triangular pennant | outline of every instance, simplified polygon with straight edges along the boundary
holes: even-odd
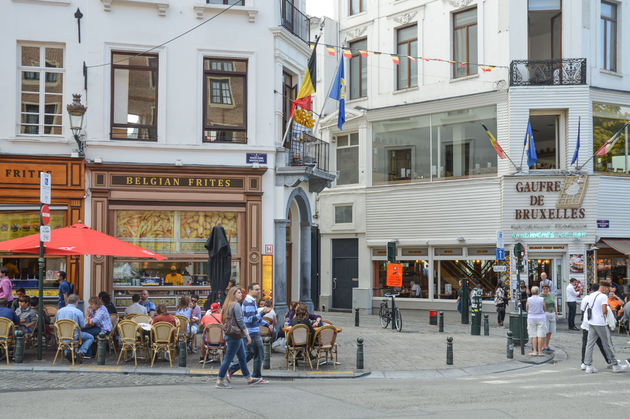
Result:
[[[364,50],[359,50],[361,56],[364,57],[368,57],[368,51]]]
[[[330,47],[327,47],[327,51],[330,56],[335,56],[335,49]]]
[[[400,63],[399,57],[393,55],[392,58],[392,62],[393,60],[394,64],[399,65]]]
[[[408,59],[414,62],[415,63],[416,63],[416,59],[414,57],[410,56],[408,56]]]
[[[349,50],[348,49],[344,49],[343,52],[343,56],[346,58],[352,58],[352,52]]]

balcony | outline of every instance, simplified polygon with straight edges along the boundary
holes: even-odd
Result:
[[[281,25],[283,27],[306,43],[310,42],[310,21],[308,17],[301,12],[288,0],[281,0]]]
[[[571,59],[539,60],[515,60],[510,63],[510,86],[541,86],[564,85],[581,85],[586,84],[586,65],[587,63],[585,58],[575,58]]]
[[[335,174],[329,172],[329,144],[308,134],[303,134],[302,140],[292,139],[288,141],[289,148],[283,148],[278,151],[278,159],[276,173],[276,185],[281,186],[294,187],[303,182],[309,183],[309,191],[318,193],[322,191],[325,187],[329,187],[331,183],[335,178]]]

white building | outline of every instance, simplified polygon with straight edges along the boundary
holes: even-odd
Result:
[[[420,296],[399,301],[404,308],[455,309],[459,278],[468,278],[490,298],[499,278],[516,282],[514,263],[505,275],[494,272],[497,231],[503,231],[508,258],[514,243],[523,242],[529,258],[523,278],[536,285],[544,271],[554,282],[562,312],[566,285],[571,277],[590,282],[612,275],[617,283],[628,284],[630,243],[628,132],[624,131],[613,150],[604,156],[588,160],[630,117],[630,58],[624,49],[630,39],[619,23],[630,18],[628,1],[496,0],[456,0],[400,1],[352,0],[338,3],[340,46],[351,50],[352,58],[345,60],[347,92],[346,123],[339,133],[336,112],[322,121],[322,137],[335,145],[337,179],[333,187],[320,194],[318,208],[321,230],[321,304],[334,308],[351,309],[353,293],[358,297],[354,304],[365,308],[379,305],[385,288],[386,242],[397,242],[397,257],[404,269],[403,296],[410,296],[411,281],[421,285]],[[530,168],[521,162],[528,119],[532,125],[539,162]],[[485,124],[514,163],[498,158],[481,124]],[[579,167],[571,164],[580,130]],[[401,64],[395,65],[390,54],[397,55]]]
[[[160,262],[96,256],[84,259],[74,257],[48,258],[47,279],[57,270],[66,270],[84,299],[103,290],[115,293],[117,306],[127,305],[130,293],[138,292],[144,283],[161,282],[174,264],[188,292],[208,293],[207,251],[203,246],[213,226],[224,226],[232,251],[232,277],[243,286],[257,280],[268,294],[275,279],[274,295],[281,312],[287,299],[311,300],[310,236],[315,195],[334,178],[323,167],[304,164],[308,151],[287,152],[282,142],[289,107],[310,56],[310,21],[304,14],[304,0],[100,0],[10,0],[1,5],[2,64],[0,139],[3,179],[0,223],[17,228],[5,230],[4,239],[30,234],[38,216],[38,171],[50,171],[53,176],[53,227],[82,222],[94,228],[165,254],[169,260]],[[80,155],[64,111],[76,92],[87,107],[80,139],[85,145],[85,157]],[[22,254],[3,258],[3,263],[17,265],[16,279],[31,277],[35,259]],[[181,288],[153,288],[154,300],[173,307]],[[286,226],[291,230],[292,253],[286,257]],[[293,260],[287,281],[286,261]]]

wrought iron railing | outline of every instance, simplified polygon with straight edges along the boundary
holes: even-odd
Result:
[[[510,86],[528,86],[551,85],[579,85],[586,84],[586,58],[574,58],[570,59],[538,60],[515,60],[510,63]]]
[[[295,139],[290,139],[290,154],[289,161],[291,166],[305,166],[314,167],[327,172],[329,167],[329,144],[308,134],[304,133],[301,140]]]
[[[282,26],[307,43],[310,41],[310,22],[309,18],[295,7],[291,1],[287,0],[280,0],[281,2]]]

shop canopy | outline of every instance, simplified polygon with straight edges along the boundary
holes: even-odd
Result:
[[[82,224],[75,224],[67,227],[51,230],[51,241],[44,243],[44,255],[95,255],[149,258],[160,260],[166,259],[166,257],[148,250],[92,229]],[[40,234],[31,235],[6,241],[0,243],[0,251],[19,253],[39,253],[39,246]]]
[[[606,244],[617,251],[626,255],[630,257],[630,239],[614,239],[602,238],[601,240]]]

